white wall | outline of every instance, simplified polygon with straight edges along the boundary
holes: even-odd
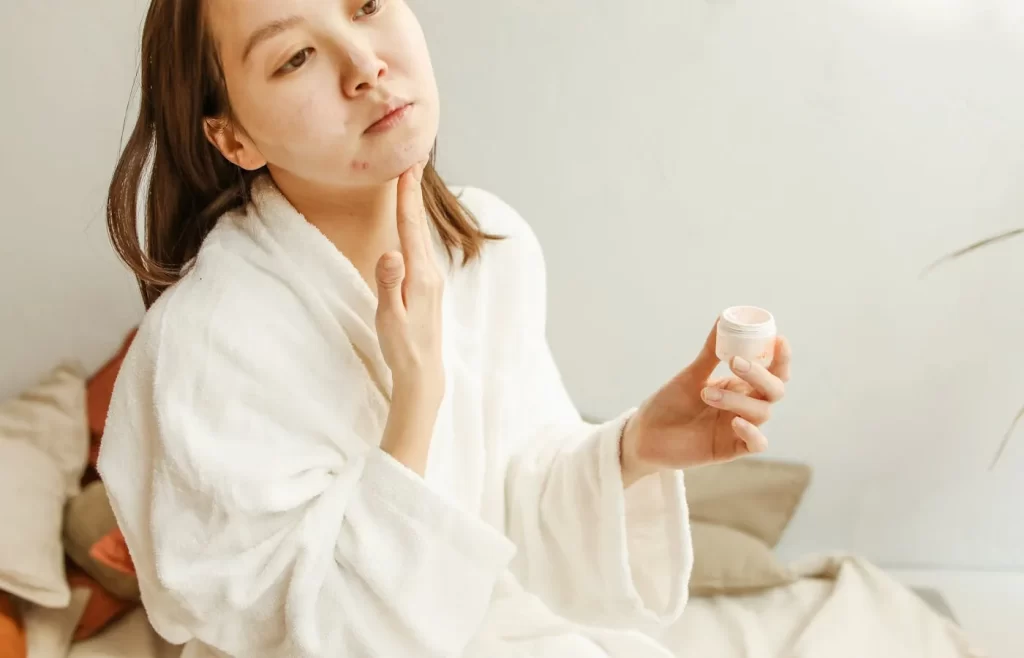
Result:
[[[1024,11],[1008,12],[1015,0],[667,0],[637,3],[583,0],[543,3],[413,0],[430,36],[445,103],[441,161],[451,181],[487,187],[507,198],[534,225],[546,249],[550,278],[550,338],[572,392],[585,412],[608,415],[634,403],[689,360],[720,309],[734,303],[758,303],[773,309],[796,348],[796,374],[788,401],[770,426],[773,456],[807,461],[815,467],[815,483],[782,547],[788,555],[835,547],[863,553],[882,563],[1024,570],[1024,430],[994,472],[986,470],[1002,432],[1024,399],[1024,349],[1011,341],[1024,334],[1024,241],[1007,244],[919,280],[918,273],[931,259],[981,236],[1024,223]],[[0,188],[7,201],[0,237],[0,395],[10,394],[68,355],[95,367],[111,352],[141,311],[131,280],[110,253],[103,224],[103,202],[133,78],[143,0],[91,3],[51,0],[0,4],[2,154]]]
[[[122,126],[137,65],[139,30],[146,3],[142,0],[79,2],[74,0],[20,1],[0,2],[0,87],[4,94],[0,106],[0,194],[5,201],[0,211],[0,398],[6,398],[38,378],[60,360],[73,357],[92,370],[110,355],[142,312],[141,300],[127,271],[113,258],[105,230],[105,195],[121,142]],[[127,137],[131,122],[123,129]]]
[[[535,227],[546,250],[550,279],[550,338],[571,390],[584,411],[609,415],[637,401],[688,361],[721,308],[741,302],[772,308],[797,350],[790,397],[769,427],[773,456],[809,461],[815,468],[815,482],[781,549],[788,554],[831,548],[860,551],[883,563],[1024,570],[1024,426],[996,471],[986,470],[1000,438],[1024,399],[1024,238],[919,279],[918,273],[934,258],[985,235],[1024,224],[1024,14],[1016,0],[681,0],[629,3],[600,0],[524,3],[452,0],[418,3],[431,43],[446,105],[440,154],[449,179],[489,187],[515,205]]]

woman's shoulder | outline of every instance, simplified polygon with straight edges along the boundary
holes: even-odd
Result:
[[[450,189],[463,206],[474,218],[482,231],[489,234],[500,236],[501,240],[488,243],[484,258],[505,260],[510,258],[517,262],[540,260],[539,265],[543,266],[543,255],[541,246],[533,227],[512,205],[499,195],[483,188],[471,186],[452,186]]]
[[[533,228],[511,204],[492,192],[476,187],[452,188],[455,195],[476,220],[482,231],[502,238],[485,243],[477,266],[463,269],[464,274],[458,278],[465,282],[477,298],[481,295],[501,299],[501,304],[484,304],[496,318],[496,326],[526,326],[533,322],[532,318],[543,320],[546,305],[547,285],[547,268],[541,244]]]
[[[536,242],[536,236],[531,225],[512,204],[497,194],[484,188],[468,186],[451,187],[453,193],[460,202],[470,213],[484,232],[504,236],[510,240],[519,241]]]
[[[268,368],[280,364],[282,344],[298,345],[309,344],[314,325],[301,299],[273,272],[230,251],[217,249],[205,247],[180,280],[166,290],[145,313],[139,326],[136,341],[140,347],[137,357],[141,372],[147,372],[157,380],[166,381],[171,373],[191,386],[191,379],[206,377],[214,366],[237,364],[265,364]],[[290,359],[300,359],[302,355],[292,351]]]

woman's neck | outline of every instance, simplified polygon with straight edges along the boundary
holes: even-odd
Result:
[[[376,295],[375,269],[378,259],[387,251],[399,249],[400,245],[397,229],[397,179],[373,187],[325,189],[314,184],[274,172],[275,183],[286,198],[305,218],[331,241],[340,252],[352,262],[372,291]]]

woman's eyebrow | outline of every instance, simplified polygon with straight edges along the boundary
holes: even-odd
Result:
[[[249,37],[244,48],[242,58],[243,63],[247,60],[253,49],[260,43],[268,39],[301,22],[303,19],[297,15],[272,21],[254,31]]]

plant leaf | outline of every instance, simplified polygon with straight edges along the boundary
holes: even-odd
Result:
[[[989,470],[991,470],[996,466],[1009,443],[1010,440],[1016,428],[1024,418],[1024,407],[1022,407],[1017,414],[1002,440],[995,456]]]
[[[927,268],[924,269],[921,276],[925,276],[933,270],[943,264],[960,258],[975,251],[984,247],[1016,237],[1024,234],[1024,228],[1017,228],[980,240],[965,247],[946,255],[930,264]]]

